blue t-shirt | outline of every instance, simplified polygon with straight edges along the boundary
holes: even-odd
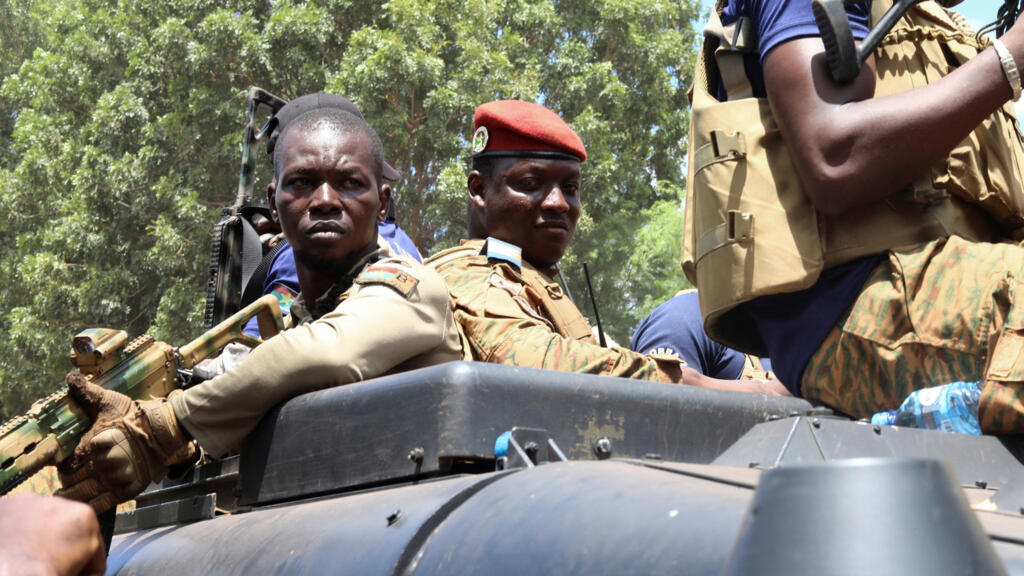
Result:
[[[390,219],[378,224],[378,234],[385,239],[394,251],[398,254],[412,258],[419,262],[422,262],[422,258],[417,248],[409,236],[397,225],[395,221]]]
[[[262,294],[274,293],[277,297],[281,306],[282,315],[287,316],[294,297],[299,291],[299,287],[293,250],[286,240],[282,239],[283,246],[274,257],[265,279]],[[388,220],[378,224],[378,232],[388,243],[397,254],[406,256],[422,262],[420,253],[407,234],[397,226],[394,220]],[[258,324],[254,317],[246,325],[243,331],[252,336],[259,337]]]
[[[757,52],[744,54],[745,68],[755,96],[765,97],[762,63],[766,54],[783,42],[801,37],[820,36],[820,32],[814,19],[810,0],[733,0],[725,7],[721,17],[722,25],[730,25],[743,16],[750,18],[757,36]],[[847,12],[854,38],[858,40],[863,39],[868,31],[870,9],[869,4],[861,3],[847,6]],[[724,98],[724,91],[719,86],[719,98]]]
[[[811,288],[799,292],[761,297],[741,306],[743,311],[751,317],[768,348],[775,374],[794,395],[800,396],[800,381],[807,362],[842,315],[852,304],[880,257],[874,256],[826,270]],[[745,65],[755,96],[766,97],[762,64],[765,55],[782,43],[799,37],[820,36],[809,0],[732,0],[721,16],[723,25],[731,24],[743,16],[750,18],[757,36],[757,54],[744,54]],[[869,21],[869,4],[860,3],[846,6],[854,38],[860,40],[867,34]],[[724,88],[718,86],[719,97],[724,97]]]
[[[697,292],[693,291],[676,296],[662,304],[640,323],[631,340],[631,349],[644,354],[659,353],[671,353],[685,361],[687,365],[710,377],[722,379],[739,379],[745,364],[744,354],[711,340],[703,328]],[[764,369],[771,369],[770,363],[763,359]]]

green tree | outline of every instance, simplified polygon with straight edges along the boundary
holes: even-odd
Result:
[[[565,117],[582,136],[590,154],[584,166],[586,215],[563,269],[578,300],[585,293],[579,263],[589,261],[605,326],[622,342],[641,315],[683,285],[678,259],[687,119],[685,94],[693,57],[696,4],[681,0],[393,0],[383,4],[361,0],[287,1],[140,0],[134,3],[0,0],[0,200],[7,214],[0,221],[0,399],[0,416],[9,417],[60,384],[72,334],[87,326],[119,326],[134,336],[147,331],[178,345],[200,331],[211,226],[234,197],[247,87],[255,84],[286,98],[322,89],[352,98],[381,134],[389,161],[404,172],[398,188],[400,223],[426,253],[454,244],[465,232],[465,175],[473,111],[478,104],[500,97],[541,101]]]

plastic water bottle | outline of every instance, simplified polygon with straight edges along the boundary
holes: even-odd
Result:
[[[971,434],[981,434],[978,418],[978,409],[980,394],[979,382],[954,382],[946,385],[917,390],[911,393],[898,409],[877,413],[871,419],[872,424],[881,425],[893,425]]]

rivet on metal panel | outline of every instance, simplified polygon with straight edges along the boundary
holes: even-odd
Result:
[[[424,457],[424,449],[421,447],[414,447],[408,454],[408,459],[413,462],[418,463],[422,461]]]
[[[760,463],[755,461],[753,461],[748,463],[748,467],[751,468],[758,468],[760,467]]]
[[[820,428],[821,427],[821,423],[819,419],[814,417],[811,421],[812,426],[816,428]]]
[[[982,489],[986,489],[987,487],[987,481],[983,480],[976,480],[975,482],[975,486]]]
[[[593,449],[594,456],[600,459],[606,459],[610,457],[612,453],[612,444],[610,440],[607,436],[601,436],[594,440]]]
[[[397,509],[390,513],[387,517],[387,526],[392,526],[398,522],[402,518],[402,514],[401,510]]]
[[[879,425],[874,425],[873,428],[873,430],[876,434],[881,435],[881,426]]]
[[[536,463],[538,448],[537,442],[532,441],[527,441],[523,446],[523,450],[530,459],[532,461]]]

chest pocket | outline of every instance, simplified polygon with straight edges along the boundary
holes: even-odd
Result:
[[[488,283],[485,312],[488,317],[509,318],[522,318],[524,315],[543,324],[555,332],[555,326],[539,312],[539,299],[528,286],[509,280],[496,271],[492,271],[488,278]]]

